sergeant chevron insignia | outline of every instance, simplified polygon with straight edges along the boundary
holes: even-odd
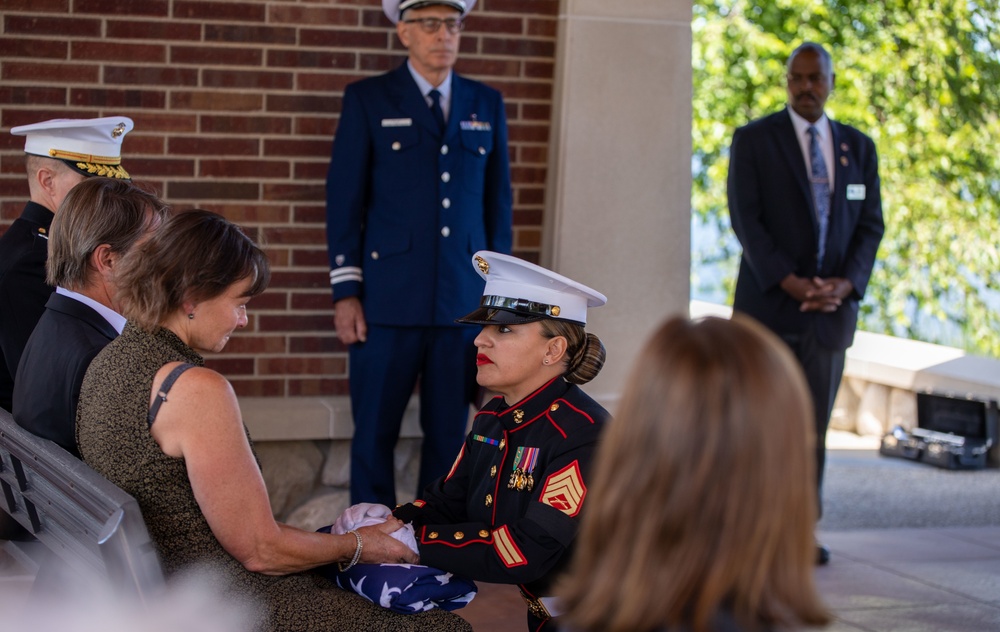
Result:
[[[547,478],[540,499],[541,503],[547,504],[572,517],[576,516],[580,511],[587,491],[582,478],[578,461],[574,460],[572,463]]]

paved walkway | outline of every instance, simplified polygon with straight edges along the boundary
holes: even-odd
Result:
[[[947,631],[964,632],[1000,630],[1000,470],[950,471],[878,455],[874,449],[850,450],[829,450],[825,513],[820,525],[820,538],[832,549],[832,564],[817,570],[817,583],[830,608],[838,615],[838,622],[828,629],[840,631],[902,632]]]
[[[987,527],[866,530],[831,532],[822,536],[832,551],[832,562],[828,567],[817,569],[817,582],[822,595],[840,620],[828,630],[845,631],[897,632],[982,631],[1000,630],[1000,526]]]

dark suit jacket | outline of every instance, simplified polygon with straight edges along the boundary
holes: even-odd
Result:
[[[24,347],[44,309],[46,301],[54,289],[45,283],[48,233],[54,214],[44,206],[29,201],[18,219],[14,221],[0,239],[0,406],[11,412],[14,377]]]
[[[81,387],[87,369],[93,359],[118,333],[108,321],[92,308],[70,297],[53,293],[47,302],[43,313],[23,352],[14,385],[13,416],[17,423],[34,434],[50,439],[78,457],[75,434],[76,411]]]
[[[804,159],[787,109],[757,120],[735,131],[731,147],[728,183],[728,200],[732,225],[743,249],[733,308],[752,316],[780,334],[798,334],[813,326],[819,343],[830,349],[845,349],[853,343],[859,305],[866,289],[884,229],[881,205],[877,155],[873,141],[855,128],[830,120],[834,150],[834,177],[827,243],[822,271],[817,269],[818,224]],[[855,290],[834,313],[799,312],[799,303],[779,287],[780,281],[790,273],[805,277],[842,277],[851,281]]]
[[[381,325],[412,326],[455,326],[454,320],[478,306],[484,284],[471,265],[472,254],[483,248],[508,253],[512,244],[512,206],[505,111],[501,93],[483,84],[453,74],[451,106],[444,138],[405,63],[394,71],[347,85],[327,179],[327,232],[334,300],[360,295],[368,322]]]

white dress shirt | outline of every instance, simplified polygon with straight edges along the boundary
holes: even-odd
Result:
[[[451,70],[439,86],[434,86],[418,73],[414,69],[408,59],[407,66],[411,74],[416,82],[429,108],[432,106],[432,99],[429,95],[430,90],[437,89],[441,96],[439,100],[446,123],[449,119],[451,95],[452,75]]]
[[[820,148],[826,164],[831,194],[834,190],[835,178],[834,150],[831,127],[829,120],[824,113],[815,123],[811,123],[796,113],[790,106],[788,109],[805,162],[807,176],[811,174],[810,137],[808,130],[810,126],[816,126]]]
[[[56,291],[57,293],[68,297],[78,301],[97,311],[120,335],[126,323],[126,319],[115,311],[88,297],[79,293],[57,286]]]

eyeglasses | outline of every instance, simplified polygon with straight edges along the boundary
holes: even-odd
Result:
[[[402,20],[407,24],[419,23],[423,31],[428,34],[436,34],[443,23],[449,34],[456,34],[464,29],[464,22],[460,19],[452,18],[444,19],[433,17],[427,17],[425,18],[419,18]]]

